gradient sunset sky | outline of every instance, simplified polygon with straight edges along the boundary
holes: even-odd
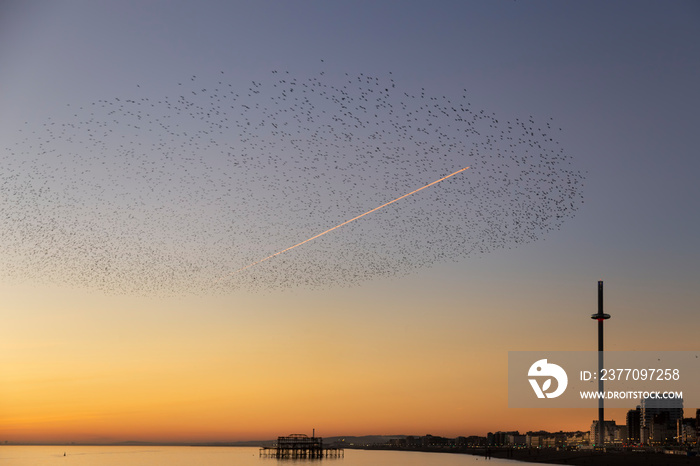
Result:
[[[597,310],[597,280],[605,281],[606,350],[699,350],[700,306],[700,155],[700,4],[695,1],[423,1],[205,1],[4,1],[0,6],[0,139],[3,150],[18,141],[18,131],[43,124],[49,116],[59,123],[67,106],[165,88],[193,76],[228,76],[247,83],[278,69],[316,76],[321,66],[338,73],[392,75],[404,86],[438,95],[458,95],[466,88],[473,105],[507,118],[552,118],[561,129],[558,141],[585,176],[584,205],[560,228],[533,242],[416,269],[406,275],[316,288],[297,286],[283,291],[238,289],[227,293],[154,295],[116,293],[36,279],[0,281],[0,442],[225,441],[263,439],[315,429],[320,436],[382,434],[482,435],[495,430],[588,430],[595,410],[526,410],[507,407],[507,354],[519,350],[595,350],[597,332],[589,316]],[[608,417],[624,423],[624,410],[610,410]],[[0,270],[8,267],[0,249]],[[0,228],[9,229],[5,211]]]

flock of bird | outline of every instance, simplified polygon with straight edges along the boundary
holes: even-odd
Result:
[[[583,176],[560,146],[552,118],[537,123],[532,116],[507,120],[472,106],[464,95],[450,97],[402,90],[392,74],[381,77],[359,74],[297,76],[291,73],[274,71],[264,80],[240,84],[223,73],[207,78],[193,76],[178,83],[176,94],[156,97],[139,88],[132,98],[112,98],[66,107],[66,116],[53,116],[37,124],[26,122],[24,131],[0,153],[1,277],[5,280],[42,282],[99,289],[109,293],[160,294],[350,285],[381,277],[400,275],[437,263],[459,260],[542,239],[573,216],[582,203]],[[257,264],[263,259],[466,166],[470,169],[287,252]]]

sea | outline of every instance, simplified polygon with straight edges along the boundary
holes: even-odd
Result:
[[[313,465],[336,466],[459,466],[537,464],[535,463],[520,463],[512,460],[498,459],[461,454],[364,450],[346,449],[342,458],[305,459],[279,459],[259,456],[259,449],[255,447],[224,447],[152,446],[144,447],[122,446],[14,446],[2,445],[0,449],[0,466],[183,466],[309,466]]]

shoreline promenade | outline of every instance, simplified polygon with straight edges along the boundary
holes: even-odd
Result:
[[[361,447],[349,447],[354,449],[374,450],[415,451],[440,453],[469,454],[475,456],[514,460],[523,462],[566,465],[593,466],[652,466],[695,465],[700,466],[700,456],[691,457],[683,455],[666,454],[662,452],[626,451],[599,452],[578,450],[569,451],[569,450],[560,451],[548,448],[541,449],[477,448],[459,449],[423,448],[404,448],[381,446],[374,447],[365,446]]]

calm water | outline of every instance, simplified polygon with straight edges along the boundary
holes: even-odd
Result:
[[[323,464],[327,466],[459,466],[536,464],[497,459],[487,460],[469,455],[412,452],[345,450],[345,457],[337,459],[307,460],[279,460],[272,458],[259,458],[257,447],[141,447],[116,446],[114,447],[92,446],[0,446],[0,466],[149,466],[279,466],[283,464],[302,466],[306,464]]]

